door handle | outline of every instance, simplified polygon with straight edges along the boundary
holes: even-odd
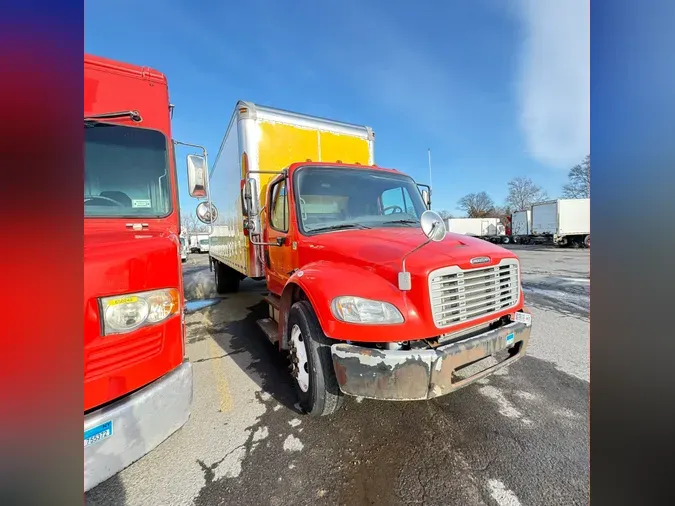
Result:
[[[285,245],[286,239],[286,237],[284,236],[280,236],[276,238],[276,242],[277,246],[281,246]]]

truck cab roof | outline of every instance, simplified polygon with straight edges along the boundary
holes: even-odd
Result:
[[[153,68],[146,66],[140,66],[128,63],[117,61],[94,55],[85,53],[84,58],[85,67],[88,66],[113,73],[120,74],[156,82],[167,83],[166,76],[161,72]]]
[[[333,162],[319,161],[313,161],[309,160],[304,162],[297,162],[293,163],[286,168],[291,173],[297,169],[303,167],[339,168],[366,169],[375,170],[404,175],[406,174],[396,169],[381,167],[374,164],[370,165],[365,165],[357,163],[343,163],[340,161]]]

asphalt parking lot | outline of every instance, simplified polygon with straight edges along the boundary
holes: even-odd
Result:
[[[389,403],[349,398],[343,410],[329,419],[311,419],[299,413],[287,364],[258,329],[254,321],[267,313],[260,296],[265,284],[246,280],[237,295],[217,297],[206,255],[192,254],[184,267],[186,296],[194,300],[210,299],[213,304],[197,307],[188,316],[188,353],[194,364],[195,384],[193,413],[187,424],[150,454],[85,495],[87,505],[302,505],[306,504],[383,505],[568,505],[589,503],[589,251],[525,246],[509,246],[520,255],[526,301],[533,313],[533,328],[528,355],[509,368],[446,397],[426,402]]]

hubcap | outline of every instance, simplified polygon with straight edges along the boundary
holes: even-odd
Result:
[[[302,392],[307,392],[309,388],[309,367],[306,350],[302,333],[298,325],[294,325],[291,330],[290,342],[291,366],[292,375],[294,376]]]

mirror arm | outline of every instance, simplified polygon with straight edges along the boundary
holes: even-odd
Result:
[[[409,256],[420,249],[425,246],[430,242],[432,241],[431,237],[429,237],[426,241],[422,243],[412,250],[406,254],[404,256],[402,260],[402,272],[406,272],[406,261]]]
[[[412,289],[411,276],[406,270],[406,261],[408,257],[434,240],[434,232],[439,225],[444,234],[445,235],[443,222],[434,220],[427,235],[427,240],[420,244],[412,250],[405,254],[402,259],[402,269],[398,274],[398,288],[402,291],[408,291]],[[424,211],[427,212],[433,213],[432,211]]]

